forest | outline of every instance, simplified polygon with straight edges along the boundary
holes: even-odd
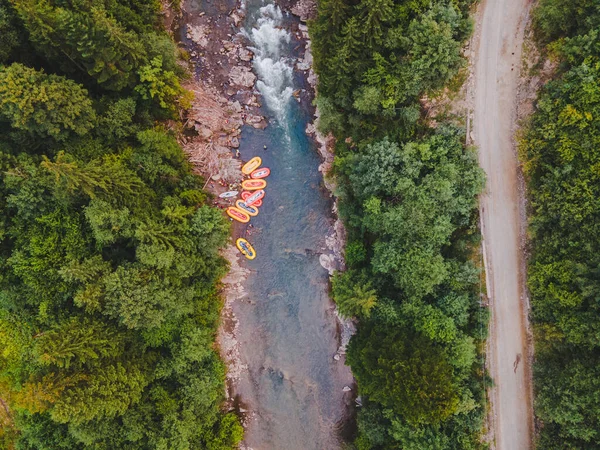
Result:
[[[160,2],[153,0],[0,0],[0,447],[10,449],[227,449],[235,447],[243,432],[236,416],[220,411],[224,395],[224,367],[213,344],[221,305],[218,282],[228,267],[218,252],[229,236],[229,223],[207,201],[202,179],[194,174],[175,138],[180,110],[190,99],[178,82],[187,72],[178,64],[179,50],[161,24]]]
[[[552,80],[545,85],[539,95],[536,109],[522,136],[520,151],[528,184],[529,208],[529,232],[531,251],[528,271],[535,339],[534,389],[535,393],[535,408],[540,430],[538,448],[549,449],[600,449],[600,39],[600,4],[593,0],[541,0],[534,12],[534,28],[540,48],[557,66]]]
[[[483,365],[482,346],[487,334],[487,309],[481,306],[481,264],[477,206],[477,197],[484,185],[484,175],[477,163],[476,150],[465,145],[465,130],[454,120],[438,119],[435,124],[428,119],[421,99],[459,81],[466,64],[461,50],[473,27],[469,14],[473,1],[321,0],[317,17],[309,24],[316,69],[319,76],[317,104],[320,111],[319,127],[323,133],[332,133],[336,138],[334,172],[328,175],[338,184],[339,212],[347,228],[348,240],[345,252],[347,271],[335,273],[331,293],[342,315],[359,319],[358,331],[349,344],[347,360],[355,376],[362,402],[358,415],[358,434],[353,445],[360,450],[377,449],[431,450],[484,448],[480,441],[485,413],[485,391],[488,380]]]

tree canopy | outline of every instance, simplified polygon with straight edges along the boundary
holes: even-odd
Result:
[[[433,127],[422,114],[421,98],[442,88],[465,67],[460,48],[472,29],[468,14],[471,1],[404,2],[391,0],[321,0],[317,17],[309,25],[319,81],[317,103],[320,113],[318,128],[337,137],[333,170],[330,175],[336,180],[340,215],[349,234],[345,254],[347,271],[334,274],[331,293],[342,316],[358,318],[358,331],[349,344],[347,360],[357,380],[363,406],[358,413],[358,434],[355,444],[358,449],[481,449],[480,434],[485,410],[482,403],[485,393],[480,350],[485,334],[487,314],[479,305],[480,272],[476,263],[479,238],[476,213],[477,197],[485,182],[473,149],[464,146],[464,130],[444,121]]]
[[[536,109],[525,131],[520,148],[529,187],[531,254],[528,270],[535,338],[536,357],[534,371],[536,413],[542,424],[538,445],[544,449],[599,448],[598,425],[598,358],[600,347],[600,325],[598,305],[600,286],[600,136],[600,48],[597,43],[600,30],[600,7],[592,1],[557,2],[553,0],[543,0],[534,12],[534,24],[541,44],[561,62],[553,79],[540,92]]]
[[[229,225],[220,212],[207,203],[203,180],[194,174],[174,135],[160,122],[165,118],[175,118],[185,95],[179,84],[175,45],[160,25],[158,1],[108,1],[0,0],[0,359],[0,447],[22,449],[231,449],[241,440],[242,429],[236,416],[222,412],[225,370],[213,345],[221,304],[217,283],[228,267],[219,253],[229,234]]]

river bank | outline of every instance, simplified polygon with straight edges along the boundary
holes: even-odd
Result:
[[[233,236],[253,234],[251,238],[259,254],[258,262],[247,263],[231,245],[222,254],[231,264],[230,273],[223,279],[225,300],[218,340],[222,356],[228,365],[227,396],[229,407],[238,409],[246,429],[245,446],[259,448],[334,448],[340,445],[339,434],[346,431],[354,399],[352,374],[344,364],[345,346],[353,330],[352,323],[340,321],[328,296],[330,273],[343,267],[343,227],[335,215],[335,205],[324,187],[322,174],[331,168],[333,156],[330,152],[332,140],[318,135],[312,122],[315,112],[312,103],[316,79],[311,66],[310,45],[306,24],[276,6],[257,2],[201,2],[186,0],[182,4],[179,36],[189,54],[195,77],[187,86],[195,95],[182,144],[198,171],[208,179],[207,189],[215,194],[237,186],[241,180],[240,163],[258,153],[272,170],[265,202],[252,230],[238,224],[233,227]],[[307,2],[299,5],[281,5],[303,16]],[[286,207],[304,211],[301,217],[287,212]],[[218,200],[215,205],[225,207],[228,201]],[[306,136],[312,133],[318,145]]]

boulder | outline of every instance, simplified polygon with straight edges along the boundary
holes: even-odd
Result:
[[[291,9],[292,14],[298,16],[303,23],[311,19],[316,17],[317,8],[315,0],[299,0]]]
[[[296,64],[296,66],[297,70],[304,71],[308,70],[311,68],[311,64],[304,59],[300,58]]]
[[[256,80],[256,77],[248,67],[240,66],[236,66],[231,69],[229,76],[230,82],[235,85],[249,88],[253,86]]]
[[[232,102],[228,105],[230,110],[235,111],[233,112],[239,113],[242,111],[242,107],[239,101],[238,102],[237,100]]]
[[[240,47],[238,50],[239,58],[243,61],[244,61],[248,62],[252,60],[254,53],[250,50],[244,47]]]
[[[202,124],[196,123],[194,127],[198,134],[202,139],[206,140],[210,139],[213,134],[212,130]]]
[[[223,48],[223,49],[229,52],[235,48],[235,44],[233,42],[224,40],[223,42],[222,40]]]
[[[210,28],[204,25],[193,26],[188,24],[187,37],[193,41],[197,45],[201,47],[206,47],[208,44],[208,39],[207,37],[210,33]]]
[[[329,275],[333,275],[336,270],[339,270],[339,265],[334,255],[330,255],[322,254],[319,257],[319,261],[322,267],[326,269],[328,271]]]
[[[233,21],[235,27],[238,27],[241,22],[242,18],[243,18],[243,14],[239,14],[241,13],[238,11],[233,11],[230,15],[230,17]]]
[[[317,84],[318,79],[316,75],[312,69],[311,69],[307,78],[307,82],[308,82],[310,86],[315,87]]]

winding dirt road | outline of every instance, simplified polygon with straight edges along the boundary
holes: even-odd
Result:
[[[488,288],[491,301],[491,331],[488,348],[489,368],[495,384],[490,394],[492,404],[491,425],[497,450],[527,450],[532,448],[533,420],[530,363],[527,334],[527,304],[524,275],[524,262],[520,245],[523,229],[523,204],[519,189],[518,164],[514,142],[518,78],[521,65],[523,36],[528,17],[530,4],[529,0],[484,0],[478,47],[475,59],[475,90],[474,123],[475,141],[479,147],[480,163],[487,175],[487,186],[481,201],[481,207]]]

